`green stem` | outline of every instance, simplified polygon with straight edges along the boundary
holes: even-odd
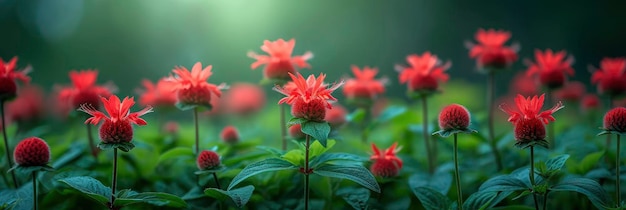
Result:
[[[488,83],[487,92],[488,98],[487,102],[488,110],[488,127],[489,141],[491,149],[495,159],[496,166],[498,171],[501,171],[503,168],[500,155],[497,148],[494,131],[494,106],[493,108],[495,93],[494,95],[495,83],[494,73],[489,73],[488,78]]]
[[[13,168],[13,161],[11,157],[10,151],[11,151],[9,143],[8,144],[8,139],[6,131],[8,126],[6,125],[4,107],[4,100],[0,101],[0,112],[2,124],[2,131],[4,140],[5,150],[9,166],[9,168]],[[17,181],[14,170],[11,170],[11,174],[13,182],[15,189],[19,188],[18,187]]]
[[[547,210],[547,203],[548,195],[548,191],[546,191],[544,195],[543,204],[543,210]]]
[[[548,126],[548,141],[551,145],[550,144],[551,148],[556,148],[556,142],[554,128],[554,124],[556,123],[550,123],[546,126]],[[545,100],[547,105],[550,106],[553,104],[552,95],[552,89],[549,89],[546,94],[546,96]]]
[[[309,154],[310,140],[310,136],[308,135],[306,135],[305,150],[305,162],[304,173],[305,177],[304,196],[305,204],[304,209],[307,210],[309,209]]]
[[[118,154],[117,148],[114,148],[114,159],[113,166],[112,179],[111,198],[110,209],[115,209],[114,203],[115,199],[115,192],[117,183],[117,161],[118,157],[117,152]]]
[[[431,149],[432,149],[430,145],[428,127],[428,113],[427,100],[426,96],[421,97],[422,101],[423,117],[422,121],[423,129],[423,135],[425,146],[426,153],[427,157],[428,169],[429,173],[433,174],[435,166],[434,167],[434,162]]]
[[[285,108],[286,105],[284,104],[280,104],[280,120],[281,136],[282,150],[285,151],[287,150],[287,142],[286,137],[287,133],[286,129]]]
[[[221,189],[220,183],[216,174],[217,173],[212,173],[213,175],[214,180],[218,189]]]
[[[608,154],[609,150],[610,150],[611,140],[612,135],[606,135],[606,141],[605,150],[605,154]],[[607,112],[611,110],[613,107],[613,97],[609,95],[608,103],[608,107]],[[605,155],[605,160],[608,165],[611,161],[608,155]]]
[[[91,152],[92,156],[97,159],[97,155],[98,151],[97,152],[93,137],[92,136],[92,125],[90,124],[85,124],[85,125],[87,129],[87,135]]]
[[[193,110],[195,130],[195,154],[198,155],[200,154],[199,149],[199,132],[198,115],[198,109],[196,106]]]
[[[37,210],[38,208],[38,204],[37,183],[37,171],[33,171],[32,173],[33,185],[33,204],[34,210]]]
[[[531,183],[533,189],[532,190],[535,207],[536,210],[540,210],[539,209],[537,201],[537,196],[535,191],[534,190],[536,183],[535,184],[534,173],[534,146],[530,146],[530,167],[529,176]]]
[[[616,165],[616,193],[617,203],[617,207],[620,207],[621,203],[621,199],[620,182],[620,136],[618,133],[617,138],[616,160],[615,161]]]
[[[463,205],[462,198],[463,200],[462,194],[460,178],[458,162],[458,154],[457,137],[457,133],[455,133],[454,136],[454,154],[455,174],[456,181],[457,195],[457,205],[459,210],[462,210],[462,203]]]

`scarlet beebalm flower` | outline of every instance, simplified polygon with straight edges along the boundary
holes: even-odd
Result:
[[[441,130],[434,133],[432,135],[438,134],[444,137],[457,133],[461,132],[466,133],[477,132],[474,130],[469,128],[470,122],[470,114],[468,110],[464,106],[457,104],[452,104],[443,108],[439,115],[438,122]]]
[[[603,58],[600,64],[600,68],[593,72],[591,79],[592,84],[597,84],[597,86],[599,93],[608,95],[612,97],[623,95],[626,91],[626,76],[625,72],[626,66],[626,58]]]
[[[597,109],[601,107],[601,103],[599,97],[596,95],[590,94],[586,94],[588,95],[583,96],[581,100],[581,108],[585,111]]]
[[[536,95],[539,91],[539,89],[535,80],[530,76],[529,76],[525,73],[519,73],[514,76],[512,81],[510,85],[510,92],[514,94],[529,95]]]
[[[8,119],[14,122],[27,122],[36,120],[42,118],[44,113],[44,95],[43,91],[39,86],[33,85],[28,85],[19,89],[18,92],[17,97],[13,100],[6,104],[6,111]]]
[[[406,59],[410,66],[406,67],[401,65],[396,65],[396,70],[401,73],[399,75],[399,80],[401,84],[407,83],[409,92],[418,94],[416,96],[427,96],[439,90],[440,83],[445,82],[450,78],[445,72],[451,65],[449,61],[442,65],[440,60],[434,55],[429,52],[426,52],[421,55],[411,54]]]
[[[336,103],[332,105],[332,108],[326,110],[326,114],[325,115],[324,120],[328,122],[331,128],[335,128],[336,129],[345,124],[347,120],[346,117],[347,113],[346,109],[342,106]]]
[[[49,163],[50,155],[50,149],[47,143],[43,140],[37,137],[29,137],[19,142],[14,151],[13,155],[16,163],[20,166],[45,166]]]
[[[212,94],[219,98],[222,94],[221,90],[226,88],[226,84],[215,85],[207,82],[207,80],[212,74],[212,66],[210,65],[203,69],[202,68],[202,63],[198,62],[193,66],[191,71],[184,67],[176,67],[172,72],[176,75],[169,76],[168,81],[173,81],[173,89],[177,94],[177,106],[183,110],[193,108],[198,105],[211,108],[211,103]]]
[[[257,85],[245,83],[238,83],[231,86],[229,90],[225,95],[223,101],[228,112],[244,116],[253,114],[258,112],[262,109],[266,102],[266,98],[264,90]]]
[[[545,135],[546,133],[544,124],[547,124],[551,121],[555,121],[555,118],[551,115],[564,107],[561,102],[556,103],[554,107],[545,111],[540,112],[544,102],[544,93],[538,97],[536,96],[524,98],[521,94],[516,96],[515,101],[518,110],[513,110],[505,104],[500,105],[501,110],[510,115],[508,119],[514,126],[514,135],[517,141],[516,145],[524,148],[528,146],[532,146],[531,143],[535,143],[541,146],[548,147],[547,143],[545,140]]]
[[[465,44],[470,50],[469,54],[470,58],[476,59],[476,63],[479,70],[485,73],[491,73],[506,68],[508,68],[518,59],[517,52],[519,48],[518,44],[510,47],[503,45],[511,38],[511,33],[507,31],[490,29],[489,30],[479,29],[475,36],[475,38],[478,44],[476,44],[469,42]]]
[[[203,150],[199,155],[196,161],[196,162],[198,169],[203,170],[209,170],[218,167],[221,163],[220,157],[216,152],[209,150]]]
[[[289,130],[289,135],[294,139],[302,139],[306,137],[306,134],[303,133],[301,129],[301,125],[299,124],[295,124],[290,126],[288,132]]]
[[[382,152],[375,144],[371,145],[373,153],[370,158],[373,162],[371,166],[370,165],[370,170],[373,175],[386,178],[391,177],[397,176],[402,167],[403,163],[401,159],[395,155],[401,150],[401,147],[397,148],[397,142],[390,147]]]
[[[583,83],[579,82],[567,82],[563,87],[555,92],[555,94],[556,98],[561,100],[575,102],[579,101],[582,98],[586,91],[585,85]]]
[[[530,76],[537,75],[539,79],[539,83],[551,89],[560,88],[565,84],[566,80],[566,75],[573,76],[575,72],[571,66],[574,60],[572,56],[566,57],[566,51],[560,51],[555,53],[550,49],[548,49],[544,52],[539,50],[535,50],[535,57],[536,63],[528,62],[529,67],[526,73]]]
[[[0,57],[0,101],[4,101],[9,100],[15,97],[17,93],[17,85],[15,81],[16,79],[21,81],[25,83],[29,83],[31,78],[26,75],[30,70],[30,66],[23,70],[16,71],[16,66],[18,57],[14,57],[7,63]]]
[[[329,87],[324,81],[326,74],[320,74],[317,78],[313,75],[311,75],[306,79],[300,74],[294,75],[289,73],[293,83],[287,84],[283,87],[277,85],[272,89],[286,96],[279,101],[278,104],[286,103],[292,106],[291,112],[294,117],[301,118],[312,121],[320,122],[324,120],[326,111],[326,108],[333,108],[329,102],[330,101],[338,101],[330,94],[335,90],[341,86],[344,82],[337,83]]]
[[[605,130],[598,135],[607,134],[615,134],[622,135],[626,134],[626,108],[624,107],[617,107],[610,110],[605,114],[603,122],[603,128],[601,129]]]
[[[145,90],[139,90],[141,95],[139,99],[139,105],[143,106],[164,107],[162,108],[174,107],[177,99],[176,92],[172,91],[174,86],[172,82],[169,81],[165,78],[161,78],[163,79],[158,80],[156,84],[153,83],[149,80],[145,79],[141,82]]]
[[[152,112],[152,107],[148,106],[140,111],[131,113],[130,109],[135,103],[133,97],[125,97],[120,103],[120,99],[117,96],[113,95],[108,98],[100,97],[105,109],[109,116],[107,116],[103,113],[86,104],[81,105],[78,111],[82,111],[92,116],[85,121],[85,125],[89,123],[95,125],[102,121],[104,121],[100,128],[99,133],[101,139],[103,143],[119,143],[130,142],[133,137],[133,132],[131,124],[132,123],[140,126],[147,125],[146,121],[140,117],[148,113]]]
[[[350,100],[365,100],[371,103],[371,101],[377,98],[381,94],[385,91],[384,85],[387,81],[384,79],[380,79],[378,80],[374,78],[378,72],[378,68],[372,68],[365,66],[362,70],[358,67],[353,65],[351,68],[355,78],[347,79],[345,84],[343,88],[343,92],[346,97]]]
[[[260,49],[269,55],[259,55],[253,52],[248,52],[248,57],[255,59],[257,60],[251,64],[251,68],[255,69],[262,65],[265,65],[264,72],[264,76],[266,79],[277,80],[289,80],[289,74],[295,74],[297,71],[296,67],[299,68],[310,68],[310,65],[306,61],[313,58],[313,54],[308,51],[301,56],[292,56],[293,49],[295,45],[295,40],[293,39],[286,41],[281,39],[274,41],[265,40]]]
[[[115,89],[115,87],[111,85],[101,86],[95,84],[98,76],[98,70],[82,70],[80,71],[70,71],[69,76],[73,85],[72,87],[63,87],[59,92],[58,98],[61,103],[69,103],[66,107],[79,108],[84,104],[85,104],[99,110],[100,104],[99,97],[109,97]]]

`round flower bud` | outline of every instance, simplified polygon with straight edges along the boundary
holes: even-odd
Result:
[[[308,102],[308,103],[303,100],[298,100],[292,105],[292,109],[291,111],[293,116],[299,118],[303,118],[312,121],[320,122],[324,120],[326,113],[326,102],[322,99],[315,99]]]
[[[394,177],[398,175],[400,170],[400,166],[396,165],[394,161],[386,159],[380,159],[373,162],[374,163],[370,166],[370,170],[374,176],[384,177],[385,178]]]
[[[21,166],[44,166],[49,163],[50,155],[50,150],[48,144],[43,140],[39,138],[35,137],[29,137],[19,142],[14,151],[14,158],[16,163]]]
[[[209,150],[205,150],[200,153],[200,154],[197,159],[196,164],[197,162],[197,167],[201,170],[206,170],[211,169],[220,165],[220,157],[216,152]]]
[[[442,130],[463,130],[467,129],[470,123],[470,115],[468,111],[465,107],[457,104],[452,104],[443,108],[439,115],[439,125]]]
[[[234,126],[225,126],[221,132],[220,136],[223,142],[224,141],[226,143],[233,144],[238,142],[239,140],[239,134],[237,130]]]
[[[0,101],[4,101],[9,100],[15,97],[16,97],[17,91],[17,86],[13,78],[8,77],[4,77],[0,76]]]
[[[528,143],[533,141],[537,141],[544,140],[546,135],[545,126],[541,120],[537,118],[531,118],[527,119],[522,117],[515,125],[514,132],[515,139],[520,143]]]
[[[420,75],[416,75],[415,77],[410,80],[408,86],[410,91],[435,91],[439,88],[439,84],[436,78],[430,75],[424,75],[426,76]]]
[[[100,139],[105,143],[115,143],[130,142],[133,137],[133,130],[131,125],[129,121],[122,120],[118,120],[114,122],[107,119],[101,126],[99,132]]]
[[[618,107],[610,110],[605,114],[603,123],[604,127],[605,130],[610,131],[619,132],[621,133],[626,132],[626,108],[622,107]]]
[[[324,120],[328,122],[330,124],[331,128],[337,128],[341,126],[346,123],[346,109],[341,106],[337,104],[333,105],[331,109],[327,109],[326,112]]]
[[[199,105],[205,106],[207,105],[211,105],[211,90],[209,89],[198,86],[191,86],[188,88],[178,90],[177,95],[178,100],[179,102],[184,104]]]

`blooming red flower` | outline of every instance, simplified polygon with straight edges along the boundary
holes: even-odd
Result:
[[[604,58],[601,62],[600,69],[596,70],[593,74],[591,78],[591,82],[598,85],[598,89],[599,93],[608,95],[613,96],[617,96],[626,93],[626,76],[625,72],[626,66],[626,58]]]
[[[586,91],[585,85],[583,83],[579,82],[567,82],[563,87],[555,92],[555,94],[556,98],[562,100],[567,101],[571,101],[575,102],[581,100]]]
[[[514,124],[514,129],[515,137],[518,142],[516,145],[520,145],[536,141],[545,141],[545,133],[546,133],[544,124],[547,124],[551,121],[555,121],[555,118],[551,115],[564,107],[561,102],[556,103],[556,105],[550,109],[542,112],[540,112],[544,102],[544,93],[539,97],[536,96],[525,98],[521,95],[517,95],[515,100],[518,110],[513,110],[505,104],[500,105],[501,110],[510,115],[508,121]]]
[[[179,124],[175,121],[169,121],[164,125],[163,129],[164,129],[166,133],[170,134],[174,134],[178,133],[179,129]]]
[[[139,103],[141,106],[166,107],[174,107],[177,99],[176,92],[172,91],[174,84],[165,78],[162,78],[155,84],[145,78],[142,82],[143,87],[144,86],[145,90],[140,91],[141,95],[139,99]]]
[[[138,112],[131,113],[130,109],[135,103],[134,98],[125,97],[120,103],[120,99],[116,95],[111,95],[108,100],[101,96],[101,100],[109,116],[106,115],[87,104],[81,105],[79,111],[82,111],[92,116],[85,121],[85,124],[90,123],[96,126],[100,121],[104,121],[100,128],[99,136],[104,143],[115,143],[130,142],[133,137],[133,132],[131,123],[142,126],[147,124],[147,122],[139,117],[152,111],[152,107],[149,106]]]
[[[489,72],[498,69],[509,68],[517,59],[517,46],[508,47],[503,45],[511,38],[511,33],[507,31],[490,29],[489,30],[479,29],[475,36],[475,38],[478,44],[468,43],[467,45],[470,49],[469,54],[470,58],[476,59],[478,69],[484,71]]]
[[[382,151],[374,144],[371,145],[373,153],[370,158],[373,162],[370,169],[373,175],[383,177],[392,177],[397,176],[403,164],[402,160],[395,154],[400,151],[402,147],[396,148],[398,143],[394,143],[391,147],[383,151]]]
[[[289,127],[289,135],[294,139],[302,139],[306,137],[306,136],[301,130],[301,125],[299,124],[294,124]]]
[[[378,68],[371,68],[366,66],[361,70],[356,66],[353,65],[351,68],[355,78],[351,78],[347,80],[343,88],[343,92],[345,96],[349,99],[353,99],[357,98],[361,99],[372,100],[376,99],[378,95],[382,94],[385,90],[384,86],[385,80],[376,80],[375,77],[378,72]]]
[[[603,129],[610,132],[625,133],[626,131],[626,108],[624,107],[617,107],[610,110],[605,114],[603,124]]]
[[[583,96],[581,100],[581,105],[582,109],[586,111],[588,110],[597,109],[601,107],[601,103],[599,97],[596,95],[592,94],[588,94],[584,96]]]
[[[208,83],[207,80],[212,74],[211,70],[212,66],[210,65],[203,69],[201,63],[197,61],[192,68],[191,73],[186,67],[176,67],[173,71],[177,76],[171,76],[167,79],[173,82],[173,88],[177,94],[177,102],[181,105],[198,105],[211,107],[211,99],[212,95],[219,97],[221,96],[221,89],[225,88],[224,83],[218,86]]]
[[[223,101],[228,112],[244,116],[256,113],[262,109],[266,102],[266,98],[265,93],[258,85],[245,83],[238,83],[233,85],[225,95]]]
[[[99,86],[95,84],[97,79],[98,74],[98,70],[82,70],[80,71],[70,71],[69,76],[73,84],[73,87],[68,87],[62,88],[59,92],[59,100],[62,102],[69,103],[68,107],[79,108],[84,104],[86,104],[96,109],[100,107],[99,97],[107,97],[112,95],[112,90],[115,88],[110,85],[108,86]]]
[[[239,133],[235,127],[233,126],[225,126],[221,132],[220,136],[223,142],[224,141],[226,143],[233,144],[238,142],[239,140]]]
[[[292,116],[299,118],[303,118],[308,120],[322,122],[325,117],[326,108],[333,108],[329,102],[338,100],[330,94],[344,83],[343,82],[337,83],[329,87],[324,81],[326,74],[320,74],[317,78],[313,75],[311,75],[306,79],[300,74],[294,75],[289,73],[292,79],[293,85],[285,85],[285,87],[275,86],[274,90],[286,96],[279,101],[278,104],[286,103],[292,106]]]
[[[313,54],[307,51],[301,56],[292,56],[293,49],[295,45],[295,40],[293,39],[286,41],[282,39],[277,40],[272,42],[266,39],[260,49],[269,55],[259,55],[253,52],[249,52],[248,56],[257,60],[251,64],[251,68],[255,69],[262,65],[265,65],[264,76],[266,79],[281,80],[289,80],[289,73],[294,74],[297,72],[296,68],[310,68],[310,65],[306,61],[312,58]]]
[[[44,111],[44,98],[42,89],[38,86],[34,85],[28,85],[18,90],[17,98],[9,102],[6,106],[7,112],[7,116],[11,121],[18,122],[27,122],[42,118],[43,117]]]
[[[214,168],[220,165],[221,161],[220,162],[220,157],[216,152],[209,150],[205,150],[201,152],[196,161],[197,167],[201,170],[209,170]]]
[[[13,155],[16,163],[21,166],[44,166],[49,163],[50,155],[50,150],[48,144],[43,140],[39,138],[35,137],[29,137],[19,142],[14,151]]]
[[[468,110],[464,106],[457,104],[452,104],[443,108],[439,115],[439,125],[442,130],[467,130],[470,123],[470,114]]]
[[[539,83],[551,89],[558,88],[562,87],[566,80],[566,74],[570,76],[574,76],[574,71],[571,66],[573,63],[573,58],[570,56],[566,58],[566,51],[561,51],[554,53],[551,49],[547,49],[544,53],[539,50],[535,50],[535,54],[536,64],[529,61],[530,65],[526,73],[531,76],[534,75],[539,75]]]
[[[529,95],[536,95],[539,91],[539,89],[534,78],[533,78],[525,73],[519,73],[514,76],[512,81],[510,85],[510,92],[514,94]]]
[[[396,70],[400,72],[399,77],[400,84],[408,83],[408,90],[412,92],[417,92],[421,94],[429,94],[438,90],[440,82],[445,82],[450,78],[444,71],[448,69],[451,66],[450,61],[443,65],[441,63],[437,58],[438,57],[428,52],[426,52],[420,56],[415,54],[407,56],[407,61],[410,65],[410,67],[406,67],[399,65],[396,66]]]
[[[334,104],[333,104],[331,109],[327,109],[326,112],[324,119],[326,121],[330,124],[331,128],[337,128],[341,126],[346,123],[347,119],[346,118],[347,113],[346,109],[342,106],[336,103]]]
[[[16,65],[18,58],[14,57],[7,63],[0,57],[0,101],[5,101],[11,99],[15,97],[17,93],[17,86],[15,82],[16,79],[26,83],[30,82],[30,78],[26,74],[30,71],[30,67],[25,69],[26,70],[16,71]]]

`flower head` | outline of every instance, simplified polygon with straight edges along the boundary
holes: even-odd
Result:
[[[133,134],[131,123],[142,126],[147,124],[147,122],[139,117],[152,111],[152,107],[147,107],[140,111],[131,113],[130,109],[135,103],[134,98],[125,97],[120,103],[120,99],[116,95],[111,95],[108,99],[100,97],[105,109],[109,116],[107,116],[103,113],[86,104],[81,105],[78,111],[82,111],[92,116],[85,121],[85,124],[89,123],[95,125],[97,125],[100,121],[104,121],[100,128],[100,132],[99,132],[101,140],[105,143],[116,143],[129,142],[132,140]]]
[[[176,67],[173,71],[174,75],[169,77],[168,80],[173,82],[173,89],[177,94],[177,103],[182,106],[191,105],[198,105],[211,107],[211,99],[212,95],[219,97],[222,95],[221,89],[226,88],[225,83],[218,86],[207,82],[207,80],[212,74],[211,70],[212,66],[210,65],[203,69],[202,68],[202,63],[198,62],[193,66],[191,71],[184,67]]]
[[[166,107],[174,107],[177,99],[176,92],[172,91],[173,87],[173,83],[165,78],[162,78],[155,84],[149,80],[145,79],[141,82],[145,89],[140,91],[141,95],[139,99],[139,103],[141,106]]]
[[[295,40],[293,39],[286,41],[281,39],[274,41],[265,40],[260,49],[269,55],[259,55],[253,52],[249,52],[248,56],[257,60],[251,64],[251,68],[255,69],[262,65],[265,65],[264,76],[266,79],[281,80],[289,80],[289,73],[294,74],[298,71],[296,68],[310,68],[310,65],[306,61],[313,58],[313,54],[307,51],[301,56],[292,56],[293,49],[295,45]]]
[[[592,94],[588,94],[583,96],[580,102],[581,102],[581,108],[585,111],[597,109],[601,107],[601,103],[599,97],[596,95]]]
[[[614,132],[620,134],[626,133],[626,108],[624,107],[617,107],[610,110],[605,114],[603,124],[603,129],[606,131],[610,132]]]
[[[231,144],[237,143],[239,140],[239,133],[237,129],[233,126],[228,126],[224,127],[220,134],[220,138],[221,138],[223,142]]]
[[[400,151],[402,147],[396,148],[398,143],[394,143],[391,147],[383,151],[382,151],[374,144],[371,145],[373,153],[370,158],[373,162],[370,168],[371,172],[376,176],[385,177],[392,177],[397,176],[403,164],[402,160],[395,154]]]
[[[30,82],[30,78],[26,74],[30,71],[30,67],[25,69],[26,70],[16,71],[16,65],[18,58],[14,57],[7,63],[0,57],[0,101],[8,100],[14,98],[17,94],[17,86],[15,82],[16,79],[26,83]]]
[[[343,88],[343,92],[345,96],[349,99],[355,99],[374,100],[381,94],[385,92],[384,84],[387,82],[384,80],[376,80],[375,77],[378,72],[378,68],[372,68],[365,66],[362,70],[358,67],[353,65],[351,68],[355,78],[351,78],[347,80]]]
[[[442,130],[467,130],[470,123],[470,114],[468,110],[464,106],[457,104],[452,104],[443,108],[439,115],[439,125]]]
[[[39,138],[35,137],[29,137],[19,142],[14,151],[13,155],[16,163],[21,166],[44,166],[49,163],[50,155],[50,149],[47,143],[43,140]]]
[[[399,76],[399,80],[401,84],[407,83],[409,92],[416,92],[422,95],[431,93],[439,90],[440,83],[445,82],[449,79],[449,76],[444,72],[451,66],[450,61],[443,65],[441,63],[437,58],[438,57],[426,51],[423,55],[410,54],[406,59],[410,66],[406,67],[399,65],[396,66],[396,70],[400,72]]]
[[[508,121],[514,125],[515,137],[518,142],[516,145],[525,145],[531,142],[545,142],[545,128],[544,124],[547,124],[551,121],[555,121],[555,118],[551,115],[564,107],[561,102],[556,103],[556,105],[550,109],[542,112],[540,112],[544,102],[544,95],[543,93],[540,97],[535,96],[525,98],[521,95],[516,95],[515,102],[519,111],[512,109],[505,104],[500,105],[501,110],[510,115]]]
[[[43,117],[44,111],[44,97],[43,90],[39,86],[33,85],[28,85],[19,89],[17,96],[14,100],[7,103],[6,106],[7,115],[10,120],[16,122],[27,122],[39,119]]]
[[[565,84],[566,79],[566,75],[573,76],[575,72],[571,66],[574,60],[572,56],[566,57],[566,51],[560,51],[555,53],[550,49],[548,49],[544,52],[539,50],[535,50],[535,57],[536,63],[529,62],[529,67],[526,73],[528,76],[538,75],[539,83],[551,89],[560,88]]]
[[[209,150],[203,150],[199,155],[196,161],[196,162],[198,169],[203,170],[209,170],[214,168],[220,165],[221,163],[220,157],[216,152]]]
[[[475,59],[479,70],[489,72],[495,70],[507,68],[511,66],[513,62],[517,60],[517,46],[508,47],[503,45],[511,38],[511,33],[507,31],[490,29],[489,30],[479,29],[475,36],[475,38],[478,44],[469,43],[466,45],[470,48],[469,57]]]
[[[180,128],[179,124],[175,121],[168,121],[163,127],[162,129],[167,133],[170,134],[176,134],[178,133]]]
[[[283,87],[278,86],[274,87],[274,90],[286,96],[279,101],[278,104],[286,103],[292,106],[292,114],[296,117],[319,122],[324,120],[326,108],[333,108],[329,102],[338,100],[330,94],[344,83],[343,82],[337,83],[329,87],[324,81],[326,74],[320,74],[317,78],[313,75],[311,75],[306,79],[300,74],[294,75],[289,72],[293,83],[287,84]]]
[[[244,116],[259,112],[262,109],[266,102],[266,98],[264,90],[257,85],[253,84],[243,83],[238,83],[233,85],[225,95],[223,101],[228,112],[239,115]]]
[[[539,88],[537,85],[536,81],[530,76],[529,76],[525,73],[519,73],[514,76],[512,81],[510,85],[510,92],[515,94],[528,95],[535,95],[539,92]]]
[[[330,124],[331,128],[338,128],[344,124],[345,124],[347,120],[346,117],[347,113],[346,109],[342,106],[336,103],[334,104],[333,104],[331,109],[327,109],[326,112],[324,119],[326,121]]]
[[[575,81],[576,82],[567,82],[563,87],[555,92],[555,94],[556,98],[561,100],[568,101],[576,102],[580,100],[582,98],[586,91],[585,85],[583,83]]]
[[[68,103],[67,107],[78,108],[85,104],[94,108],[97,109],[100,107],[99,97],[109,97],[112,93],[115,88],[111,85],[105,86],[100,86],[95,84],[97,79],[98,74],[98,70],[82,70],[80,71],[70,71],[69,76],[72,82],[73,86],[69,87],[62,88],[59,92],[58,98],[62,102]]]
[[[626,93],[626,76],[625,72],[626,66],[626,58],[604,58],[601,62],[600,69],[596,70],[592,75],[591,80],[592,84],[597,84],[598,89],[599,93],[608,95],[613,96],[618,96]]]
[[[306,134],[303,133],[301,129],[301,125],[299,124],[295,124],[290,126],[288,131],[290,136],[294,139],[302,139],[306,137]]]

